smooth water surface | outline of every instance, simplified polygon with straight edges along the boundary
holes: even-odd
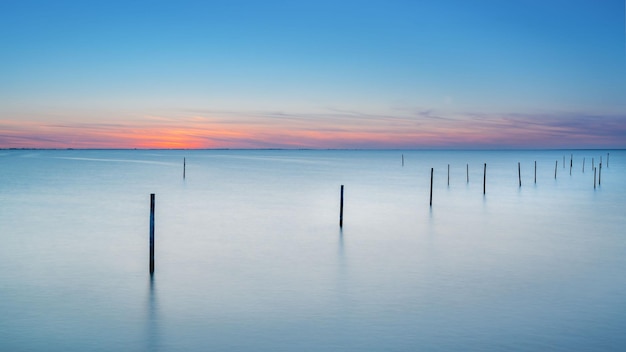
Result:
[[[626,203],[626,152],[597,150],[547,151],[258,151],[0,150],[0,350],[5,351],[417,351],[544,350],[557,351],[620,350],[626,346],[626,243],[624,210]],[[149,194],[156,193],[156,272],[151,279],[148,270]],[[344,227],[339,229],[339,185],[345,185]],[[592,163],[597,167],[603,157],[601,184],[594,189]],[[431,166],[434,170],[433,205],[429,206]],[[486,195],[483,191],[484,162],[487,166]],[[186,161],[186,176],[183,180],[183,157]],[[523,183],[519,187],[518,161]]]

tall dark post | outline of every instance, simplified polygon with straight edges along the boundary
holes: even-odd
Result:
[[[563,168],[565,168],[565,156],[563,156]]]
[[[521,166],[519,161],[518,164],[518,175],[519,183],[519,187],[521,187]]]
[[[340,202],[340,217],[339,222],[341,228],[343,225],[343,212],[344,194],[344,185],[341,185]]]
[[[607,157],[606,166],[608,169],[609,165],[609,153],[607,153]]]
[[[534,182],[536,185],[536,175],[537,167],[537,163],[538,162],[534,161]]]
[[[586,158],[583,158],[582,169],[583,174],[584,173],[585,159]]]
[[[433,185],[433,178],[434,168],[431,168],[431,172],[430,189],[430,205],[432,208],[432,201]]]
[[[554,177],[556,180],[557,174],[558,160],[556,161],[555,162],[555,170]]]
[[[592,169],[596,170],[595,169],[595,162],[593,157],[592,159]]]
[[[184,158],[184,162],[183,173],[183,177],[185,180],[186,174],[186,158]]]
[[[486,163],[484,163],[484,171],[483,188],[483,194],[486,194]]]
[[[402,166],[404,166],[404,156],[402,153]]]
[[[151,276],[154,272],[154,266],[155,243],[154,232],[155,228],[154,224],[155,210],[155,194],[151,194],[150,197],[150,241],[149,239],[150,247],[149,269]]]
[[[573,162],[573,154],[571,154],[570,163],[570,176],[572,172]]]
[[[598,185],[601,185],[601,176],[602,162],[599,163],[598,178]]]
[[[447,171],[447,184],[449,187],[450,173],[450,164],[448,164]]]
[[[594,170],[594,189],[596,189],[596,177],[597,171],[595,167],[593,168]]]
[[[469,164],[466,164],[466,183],[469,183]]]

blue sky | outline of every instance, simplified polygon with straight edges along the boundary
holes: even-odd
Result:
[[[122,1],[4,1],[0,5],[0,147],[356,147],[360,148],[433,147],[626,147],[626,97],[625,10],[623,1],[296,1],[178,1],[174,2]],[[132,138],[138,134],[162,135],[140,139]]]

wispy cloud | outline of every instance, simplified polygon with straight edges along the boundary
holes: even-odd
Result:
[[[419,109],[388,114],[377,114],[335,109],[317,113],[296,113],[280,111],[255,111],[249,112],[231,111],[191,110],[171,111],[116,123],[60,121],[49,122],[0,119],[0,147],[83,148],[576,148],[626,148],[626,115],[598,115],[582,113],[508,114],[454,113],[429,109]]]

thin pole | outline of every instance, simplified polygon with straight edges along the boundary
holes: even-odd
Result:
[[[447,169],[447,184],[449,187],[450,173],[450,164],[448,164]]]
[[[150,247],[149,269],[151,276],[154,272],[154,266],[155,242],[154,233],[155,228],[154,224],[155,212],[155,194],[151,194],[150,197],[150,241],[149,239]]]
[[[572,172],[573,162],[573,154],[571,154],[570,163],[570,176]]]
[[[601,185],[601,174],[602,166],[602,162],[599,163],[598,178],[598,185]]]
[[[565,156],[563,156],[563,168],[565,168]]]
[[[597,171],[595,167],[593,168],[594,170],[594,189],[596,189],[596,177]]]
[[[483,194],[486,194],[486,163],[484,163],[484,171],[483,188]]]
[[[402,166],[404,166],[404,156],[402,153]]]
[[[538,162],[534,161],[534,182],[536,185],[536,175],[537,167],[537,163]]]
[[[609,153],[607,153],[607,157],[606,166],[608,169],[609,165]]]
[[[592,158],[592,167],[595,171],[595,165],[594,158]]]
[[[586,158],[583,158],[582,169],[583,174],[584,173],[585,159]]]
[[[433,178],[434,168],[431,168],[431,173],[430,190],[430,205],[432,208],[432,201],[433,185]]]
[[[555,170],[554,177],[556,180],[557,175],[557,171],[558,161],[559,160],[555,161]]]
[[[518,164],[518,175],[519,183],[519,187],[521,187],[521,166],[519,161]]]
[[[184,162],[183,175],[184,180],[186,176],[186,158],[184,158]]]
[[[466,164],[466,183],[469,183],[469,164]]]
[[[341,189],[340,204],[340,218],[339,223],[341,228],[343,225],[343,212],[344,194],[344,185],[341,185]]]

